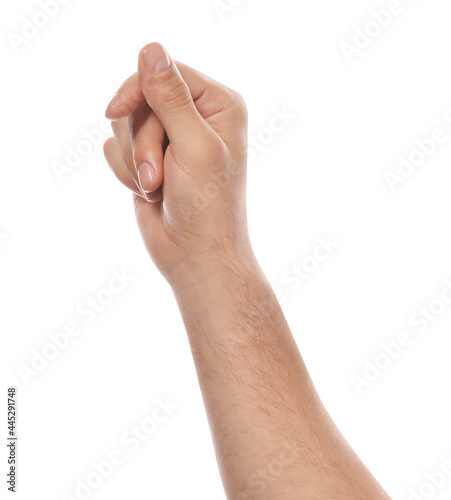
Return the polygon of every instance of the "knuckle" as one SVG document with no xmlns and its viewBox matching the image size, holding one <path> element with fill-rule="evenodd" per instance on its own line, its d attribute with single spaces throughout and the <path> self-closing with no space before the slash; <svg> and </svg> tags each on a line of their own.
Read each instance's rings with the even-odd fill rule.
<svg viewBox="0 0 451 500">
<path fill-rule="evenodd" d="M 110 137 L 104 142 L 103 149 L 104 156 L 108 158 L 112 153 L 114 149 L 116 146 L 116 140 L 114 137 Z"/>
<path fill-rule="evenodd" d="M 188 106 L 192 103 L 192 99 L 190 91 L 186 83 L 178 78 L 169 80 L 169 81 L 161 86 L 160 95 L 161 101 L 165 108 L 171 111 L 180 109 Z"/>
<path fill-rule="evenodd" d="M 230 108 L 233 113 L 237 116 L 243 119 L 247 119 L 247 107 L 246 102 L 242 95 L 236 91 L 228 88 L 228 92 L 230 101 Z"/>
</svg>

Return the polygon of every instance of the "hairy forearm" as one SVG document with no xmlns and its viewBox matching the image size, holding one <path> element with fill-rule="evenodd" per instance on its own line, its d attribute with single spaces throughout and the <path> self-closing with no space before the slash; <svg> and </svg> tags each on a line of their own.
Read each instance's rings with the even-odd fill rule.
<svg viewBox="0 0 451 500">
<path fill-rule="evenodd" d="M 174 291 L 186 328 L 213 437 L 215 449 L 228 498 L 234 500 L 283 498 L 288 499 L 385 499 L 389 498 L 350 448 L 336 428 L 319 399 L 273 291 L 255 260 L 234 254 L 223 255 L 213 263 L 200 281 Z"/>
</svg>

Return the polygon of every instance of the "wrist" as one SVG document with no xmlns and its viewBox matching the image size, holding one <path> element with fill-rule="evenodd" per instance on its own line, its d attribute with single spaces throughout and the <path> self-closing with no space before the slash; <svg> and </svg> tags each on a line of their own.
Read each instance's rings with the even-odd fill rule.
<svg viewBox="0 0 451 500">
<path fill-rule="evenodd" d="M 247 276 L 261 274 L 262 272 L 250 245 L 240 249 L 236 246 L 229 245 L 192 256 L 187 257 L 181 261 L 173 270 L 167 279 L 176 297 L 182 297 L 187 294 L 210 291 L 214 290 L 233 280 L 245 279 Z"/>
</svg>

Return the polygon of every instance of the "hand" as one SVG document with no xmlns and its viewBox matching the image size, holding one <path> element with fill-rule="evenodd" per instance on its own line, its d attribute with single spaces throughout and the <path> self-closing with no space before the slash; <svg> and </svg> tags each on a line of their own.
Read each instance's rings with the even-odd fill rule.
<svg viewBox="0 0 451 500">
<path fill-rule="evenodd" d="M 151 43 L 141 50 L 138 61 L 138 72 L 125 82 L 107 108 L 106 117 L 113 120 L 114 137 L 105 142 L 104 150 L 107 161 L 119 180 L 133 191 L 137 221 L 146 246 L 155 263 L 172 286 L 192 276 L 202 279 L 199 267 L 209 273 L 225 253 L 252 259 L 252 251 L 248 236 L 245 198 L 247 146 L 247 114 L 244 102 L 239 94 L 185 65 L 171 60 L 165 49 L 158 43 Z"/>
</svg>

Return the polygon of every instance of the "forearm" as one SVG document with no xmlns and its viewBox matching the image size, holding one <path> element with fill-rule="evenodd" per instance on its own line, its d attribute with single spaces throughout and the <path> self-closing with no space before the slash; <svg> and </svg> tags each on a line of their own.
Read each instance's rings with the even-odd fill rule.
<svg viewBox="0 0 451 500">
<path fill-rule="evenodd" d="M 274 293 L 255 260 L 235 255 L 223 255 L 214 265 L 204 264 L 211 267 L 200 282 L 174 291 L 184 320 L 212 433 L 221 474 L 228 497 L 233 500 L 282 498 L 287 499 L 313 498 L 388 499 L 386 495 L 337 430 L 318 397 Z"/>
</svg>

